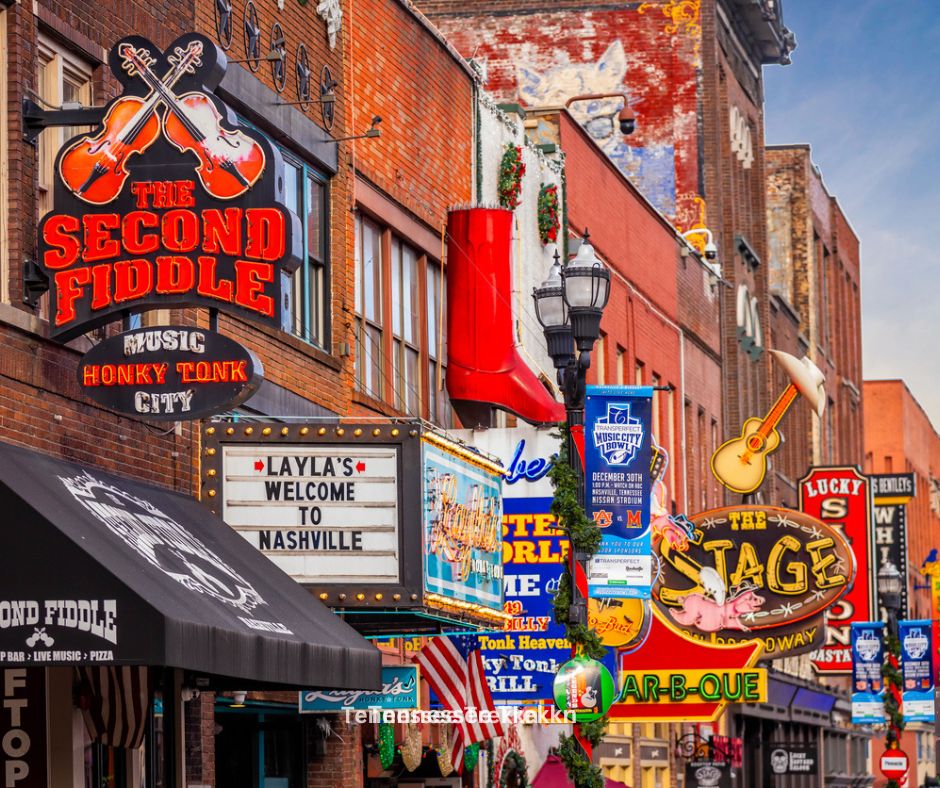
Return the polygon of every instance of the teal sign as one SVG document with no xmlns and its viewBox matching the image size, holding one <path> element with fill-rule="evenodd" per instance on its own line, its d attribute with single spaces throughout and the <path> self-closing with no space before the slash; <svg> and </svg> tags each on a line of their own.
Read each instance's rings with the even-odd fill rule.
<svg viewBox="0 0 940 788">
<path fill-rule="evenodd" d="M 382 667 L 382 691 L 354 690 L 332 691 L 311 690 L 299 692 L 299 709 L 300 713 L 339 711 L 346 709 L 355 710 L 366 710 L 371 708 L 390 709 L 415 709 L 419 705 L 417 668 L 413 666 Z"/>
</svg>

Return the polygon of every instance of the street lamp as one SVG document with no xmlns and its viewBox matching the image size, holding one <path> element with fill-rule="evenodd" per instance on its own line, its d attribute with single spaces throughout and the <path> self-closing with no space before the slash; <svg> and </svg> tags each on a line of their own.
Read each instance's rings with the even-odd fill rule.
<svg viewBox="0 0 940 788">
<path fill-rule="evenodd" d="M 601 318 L 610 294 L 610 272 L 596 255 L 587 230 L 575 257 L 562 267 L 557 250 L 547 278 L 533 293 L 537 318 L 543 329 L 547 347 L 557 373 L 557 379 L 563 394 L 568 428 L 567 454 L 577 479 L 578 504 L 584 506 L 584 477 L 579 454 L 572 438 L 573 428 L 583 428 L 587 370 L 590 366 L 590 354 L 599 335 Z M 581 597 L 577 584 L 573 581 L 569 620 L 570 624 L 587 625 L 587 600 Z M 571 550 L 569 554 L 571 578 L 576 579 L 576 565 L 584 572 L 587 558 L 585 554 Z"/>
<path fill-rule="evenodd" d="M 877 577 L 877 584 L 880 601 L 887 614 L 887 625 L 889 637 L 897 638 L 897 616 L 900 606 L 903 578 L 897 567 L 892 562 L 888 561 L 880 567 Z"/>
</svg>

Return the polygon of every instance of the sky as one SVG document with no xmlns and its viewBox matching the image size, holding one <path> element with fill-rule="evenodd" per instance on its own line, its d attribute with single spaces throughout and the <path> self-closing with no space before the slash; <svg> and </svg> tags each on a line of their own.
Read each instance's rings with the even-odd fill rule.
<svg viewBox="0 0 940 788">
<path fill-rule="evenodd" d="M 940 432 L 940 150 L 940 17 L 937 0 L 782 0 L 784 24 L 794 32 L 798 43 L 790 65 L 764 67 L 766 143 L 809 143 L 828 190 L 836 197 L 861 241 L 863 358 L 864 379 L 903 378 Z"/>
</svg>

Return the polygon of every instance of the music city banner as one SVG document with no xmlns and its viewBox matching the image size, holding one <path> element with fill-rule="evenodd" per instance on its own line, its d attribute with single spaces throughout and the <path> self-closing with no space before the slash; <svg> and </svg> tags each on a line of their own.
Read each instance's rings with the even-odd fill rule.
<svg viewBox="0 0 940 788">
<path fill-rule="evenodd" d="M 903 620 L 898 623 L 898 634 L 901 645 L 902 699 L 903 719 L 907 722 L 924 722 L 931 723 L 935 721 L 933 654 L 932 622 L 926 619 L 921 620 Z"/>
<path fill-rule="evenodd" d="M 852 689 L 852 722 L 859 725 L 884 723 L 884 684 L 882 676 L 882 667 L 884 660 L 884 624 L 880 622 L 851 622 L 851 644 L 853 684 Z"/>
<path fill-rule="evenodd" d="M 590 562 L 589 593 L 592 598 L 649 598 L 651 593 L 650 467 L 651 453 L 652 387 L 588 386 L 585 409 L 585 446 L 584 457 L 586 486 L 585 505 L 587 515 L 594 520 L 602 531 L 601 546 Z"/>
</svg>

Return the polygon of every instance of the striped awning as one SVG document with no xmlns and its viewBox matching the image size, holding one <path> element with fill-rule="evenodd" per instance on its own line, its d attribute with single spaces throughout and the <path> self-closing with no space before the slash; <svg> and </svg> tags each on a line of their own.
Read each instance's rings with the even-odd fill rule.
<svg viewBox="0 0 940 788">
<path fill-rule="evenodd" d="M 110 747 L 139 748 L 143 742 L 152 694 L 148 667 L 130 666 L 75 667 L 76 695 L 90 738 Z"/>
</svg>

